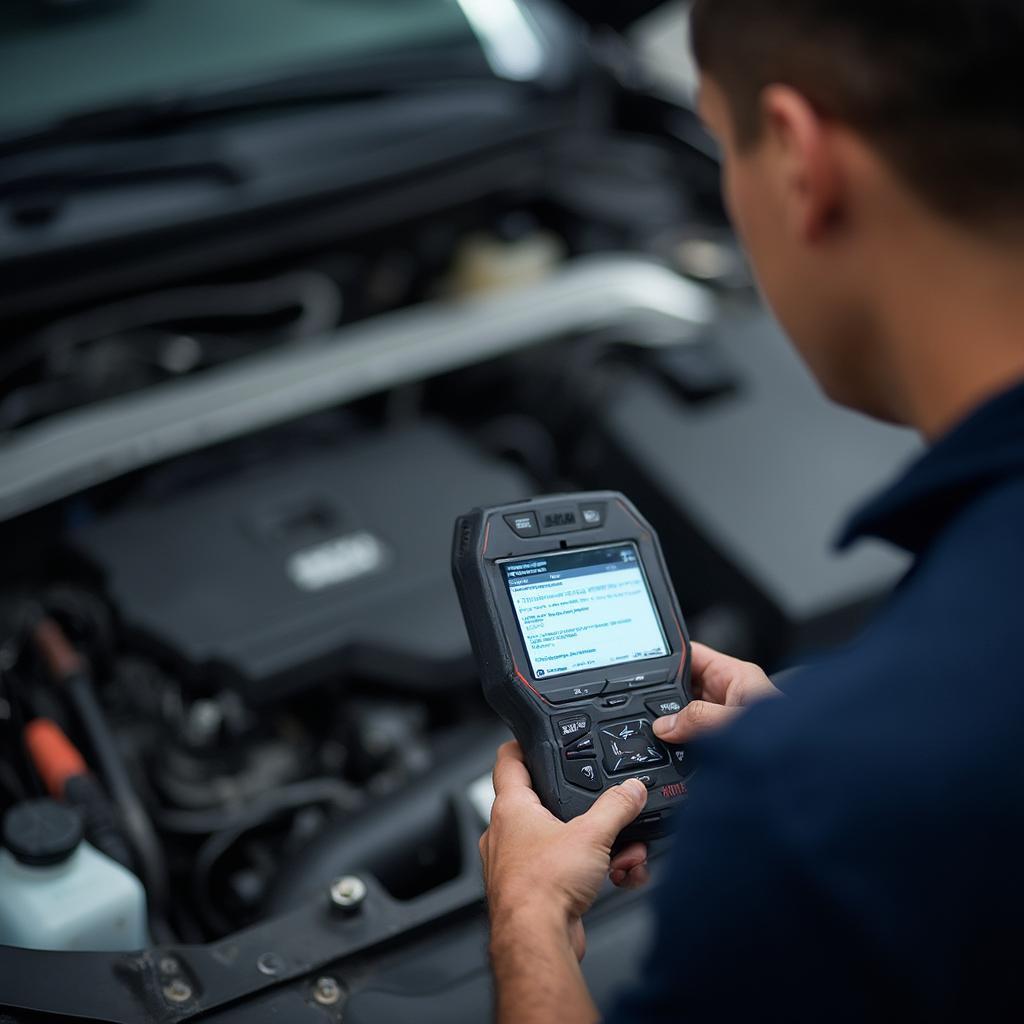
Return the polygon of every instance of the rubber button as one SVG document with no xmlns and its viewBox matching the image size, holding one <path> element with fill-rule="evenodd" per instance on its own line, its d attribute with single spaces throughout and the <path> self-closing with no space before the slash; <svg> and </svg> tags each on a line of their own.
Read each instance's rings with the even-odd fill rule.
<svg viewBox="0 0 1024 1024">
<path fill-rule="evenodd" d="M 668 679 L 668 672 L 664 670 L 636 673 L 611 678 L 607 681 L 615 689 L 629 689 L 664 684 Z"/>
<path fill-rule="evenodd" d="M 566 756 L 579 755 L 584 755 L 593 756 L 595 749 L 594 740 L 589 736 L 575 742 L 567 749 Z"/>
<path fill-rule="evenodd" d="M 600 791 L 603 787 L 603 781 L 595 760 L 584 761 L 580 760 L 565 760 L 563 764 L 563 773 L 568 782 L 594 792 Z"/>
<path fill-rule="evenodd" d="M 684 747 L 672 747 L 669 751 L 671 760 L 680 776 L 687 779 L 696 769 L 697 765 L 692 751 Z"/>
<path fill-rule="evenodd" d="M 669 693 L 655 696 L 645 701 L 645 706 L 657 718 L 679 713 L 685 707 L 682 700 L 677 694 Z"/>
<path fill-rule="evenodd" d="M 665 684 L 668 680 L 669 674 L 666 670 L 636 674 L 629 683 L 629 689 Z"/>
<path fill-rule="evenodd" d="M 579 512 L 575 506 L 566 507 L 547 510 L 540 513 L 540 530 L 544 535 L 579 531 L 581 527 Z"/>
<path fill-rule="evenodd" d="M 610 697 L 603 702 L 603 706 L 609 708 L 614 708 L 619 707 L 627 703 L 630 699 L 628 695 Z"/>
<path fill-rule="evenodd" d="M 577 715 L 572 717 L 556 719 L 555 724 L 555 730 L 560 740 L 563 745 L 570 744 L 589 733 L 591 726 L 591 718 L 586 715 Z"/>
<path fill-rule="evenodd" d="M 562 688 L 541 694 L 550 703 L 558 704 L 587 699 L 600 695 L 604 690 L 607 684 L 603 681 L 572 687 Z"/>
<path fill-rule="evenodd" d="M 505 515 L 504 519 L 511 529 L 521 538 L 530 538 L 540 536 L 540 530 L 535 512 L 524 512 Z"/>
<path fill-rule="evenodd" d="M 579 509 L 581 522 L 583 529 L 594 529 L 603 526 L 605 519 L 605 503 L 596 503 L 594 504 L 582 504 Z"/>
</svg>

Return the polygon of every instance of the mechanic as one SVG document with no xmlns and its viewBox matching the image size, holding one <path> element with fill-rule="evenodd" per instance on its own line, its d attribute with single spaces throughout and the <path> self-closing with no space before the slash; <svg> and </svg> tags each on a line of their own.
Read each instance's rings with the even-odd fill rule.
<svg viewBox="0 0 1024 1024">
<path fill-rule="evenodd" d="M 656 898 L 657 932 L 641 975 L 611 1015 L 614 1021 L 1020 1020 L 1024 1005 L 1019 980 L 1024 931 L 1024 378 L 1024 4 L 1013 0 L 697 0 L 692 15 L 694 48 L 702 74 L 700 112 L 723 149 L 724 193 L 765 295 L 826 393 L 844 405 L 919 429 L 930 450 L 897 484 L 854 517 L 842 542 L 879 537 L 912 553 L 914 569 L 855 643 L 792 676 L 782 699 L 762 670 L 697 645 L 694 652 L 696 704 L 655 726 L 666 741 L 698 740 L 699 772 Z M 615 835 L 644 807 L 644 786 L 632 780 L 606 792 L 588 814 L 562 825 L 541 807 L 515 743 L 498 753 L 492 823 L 481 844 L 490 910 L 499 1021 L 525 1023 L 594 1021 L 598 1016 L 579 967 L 585 942 L 581 920 L 606 876 L 626 887 L 646 882 L 646 850 L 636 844 L 608 858 Z"/>
</svg>

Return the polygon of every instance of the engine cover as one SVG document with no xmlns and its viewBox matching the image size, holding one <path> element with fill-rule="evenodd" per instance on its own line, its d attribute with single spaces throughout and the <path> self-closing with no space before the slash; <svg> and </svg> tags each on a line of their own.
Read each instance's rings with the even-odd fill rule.
<svg viewBox="0 0 1024 1024">
<path fill-rule="evenodd" d="M 522 499 L 534 489 L 526 475 L 479 453 L 448 429 L 431 423 L 414 427 L 371 436 L 324 453 L 322 449 L 180 493 L 173 499 L 127 506 L 74 532 L 72 545 L 102 574 L 108 594 L 129 634 L 177 661 L 187 677 L 209 677 L 236 685 L 253 702 L 270 700 L 329 679 L 359 677 L 419 689 L 456 685 L 473 678 L 472 656 L 449 570 L 451 524 L 466 507 Z"/>
<path fill-rule="evenodd" d="M 834 542 L 851 510 L 889 482 L 921 449 L 916 436 L 837 408 L 826 399 L 772 320 L 761 314 L 723 320 L 713 345 L 722 365 L 689 368 L 693 395 L 683 398 L 648 375 L 621 376 L 611 397 L 594 415 L 599 425 L 590 484 L 626 491 L 660 532 L 669 566 L 685 613 L 695 620 L 707 608 L 739 609 L 752 636 L 745 655 L 769 664 L 849 641 L 872 606 L 886 595 L 908 568 L 906 556 L 878 542 L 864 542 L 847 554 L 834 551 Z"/>
</svg>

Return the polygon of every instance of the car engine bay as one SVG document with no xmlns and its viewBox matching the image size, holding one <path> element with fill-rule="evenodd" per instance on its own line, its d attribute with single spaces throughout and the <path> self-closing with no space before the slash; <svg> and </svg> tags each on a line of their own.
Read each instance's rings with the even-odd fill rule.
<svg viewBox="0 0 1024 1024">
<path fill-rule="evenodd" d="M 816 390 L 761 307 L 717 196 L 717 164 L 701 143 L 691 114 L 616 72 L 614 49 L 580 82 L 537 99 L 501 140 L 415 169 L 212 221 L 173 209 L 172 223 L 90 239 L 94 259 L 71 261 L 81 241 L 29 245 L 26 225 L 60 222 L 62 203 L 20 185 L 0 193 L 10 217 L 0 235 L 0 265 L 19 268 L 0 285 L 0 312 L 9 340 L 0 354 L 0 533 L 5 569 L 0 595 L 0 788 L 4 807 L 49 795 L 81 807 L 86 839 L 143 881 L 147 945 L 144 951 L 0 949 L 1 1004 L 27 1021 L 39 1013 L 128 1022 L 243 1019 L 473 1020 L 489 997 L 477 840 L 488 819 L 490 763 L 506 731 L 483 701 L 448 566 L 452 523 L 466 508 L 588 488 L 624 489 L 657 527 L 694 637 L 776 668 L 848 637 L 904 570 L 898 556 L 869 546 L 841 559 L 828 547 L 853 499 L 893 474 L 917 441 L 834 409 Z M 596 909 L 589 963 L 599 1000 L 607 1000 L 642 949 L 647 917 L 634 894 L 606 893 Z M 71 219 L 110 195 L 98 188 L 61 198 Z M 69 780 L 93 778 L 77 797 Z"/>
</svg>

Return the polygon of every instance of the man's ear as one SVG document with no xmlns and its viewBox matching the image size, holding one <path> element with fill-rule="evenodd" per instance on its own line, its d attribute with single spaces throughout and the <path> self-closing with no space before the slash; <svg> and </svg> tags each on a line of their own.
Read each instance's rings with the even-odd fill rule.
<svg viewBox="0 0 1024 1024">
<path fill-rule="evenodd" d="M 798 237 L 807 242 L 818 242 L 835 226 L 841 214 L 843 194 L 843 177 L 827 123 L 802 94 L 787 85 L 771 85 L 762 92 L 761 105 L 765 140 L 771 148 L 778 172 L 777 179 L 788 222 Z"/>
</svg>

